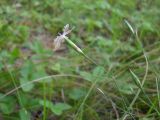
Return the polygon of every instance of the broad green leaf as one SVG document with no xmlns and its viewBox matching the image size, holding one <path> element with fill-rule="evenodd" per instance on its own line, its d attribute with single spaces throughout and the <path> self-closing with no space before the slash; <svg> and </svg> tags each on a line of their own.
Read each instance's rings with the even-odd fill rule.
<svg viewBox="0 0 160 120">
<path fill-rule="evenodd" d="M 12 106 L 14 105 L 10 103 L 9 104 L 5 103 L 0 103 L 0 108 L 2 112 L 2 113 L 7 114 L 9 114 L 13 112 L 14 108 Z"/>
<path fill-rule="evenodd" d="M 88 72 L 82 71 L 81 70 L 80 74 L 85 80 L 92 81 L 92 74 Z"/>
<path fill-rule="evenodd" d="M 20 85 L 24 86 L 22 88 L 23 91 L 27 92 L 31 90 L 33 90 L 31 89 L 35 86 L 34 85 L 33 83 L 28 84 L 28 82 L 29 82 L 33 79 L 31 78 L 34 70 L 33 63 L 31 61 L 27 61 L 23 66 L 21 69 L 20 74 L 21 72 Z"/>
<path fill-rule="evenodd" d="M 20 54 L 20 50 L 18 48 L 14 48 L 11 53 L 13 59 L 14 58 L 18 58 Z"/>
<path fill-rule="evenodd" d="M 49 109 L 56 115 L 60 115 L 64 112 L 63 111 L 67 110 L 71 108 L 71 106 L 66 103 L 58 103 L 54 104 L 51 102 L 47 100 L 46 101 L 42 100 L 40 100 L 39 103 L 40 105 L 44 106 L 44 105 Z"/>
<path fill-rule="evenodd" d="M 99 66 L 95 68 L 92 72 L 92 73 L 87 72 L 83 71 L 80 71 L 80 75 L 85 79 L 89 81 L 94 81 L 95 80 L 100 81 L 104 80 L 105 76 L 105 69 L 103 67 Z"/>
<path fill-rule="evenodd" d="M 45 105 L 47 108 L 51 109 L 53 107 L 53 103 L 51 101 L 45 100 L 47 101 L 41 100 L 39 100 L 39 104 L 43 106 Z"/>
<path fill-rule="evenodd" d="M 71 108 L 71 106 L 65 103 L 58 103 L 56 104 L 51 108 L 52 112 L 56 114 L 56 115 L 60 115 L 64 112 L 63 111 L 67 110 Z"/>
<path fill-rule="evenodd" d="M 53 70 L 59 72 L 61 71 L 61 65 L 58 63 L 55 64 L 55 65 L 50 68 Z"/>
<path fill-rule="evenodd" d="M 15 108 L 16 103 L 15 105 L 16 101 L 13 97 L 9 96 L 6 97 L 0 100 L 0 111 L 2 111 L 2 113 L 7 114 L 8 114 L 12 113 Z M 0 96 L 3 96 L 3 94 L 0 94 Z"/>
<path fill-rule="evenodd" d="M 94 80 L 102 81 L 103 80 L 105 76 L 104 77 L 105 73 L 105 69 L 103 67 L 99 66 L 97 67 L 93 70 L 93 76 L 91 76 L 95 79 Z"/>
<path fill-rule="evenodd" d="M 33 80 L 41 78 L 48 76 L 46 72 L 43 70 L 39 70 L 41 71 L 37 71 L 37 72 L 33 74 L 32 79 Z M 42 83 L 45 82 L 46 83 L 51 81 L 51 78 L 47 78 L 49 79 L 43 79 L 38 82 Z"/>
<path fill-rule="evenodd" d="M 78 100 L 86 95 L 86 91 L 83 89 L 79 88 L 75 88 L 69 93 L 69 97 L 74 100 Z"/>
<path fill-rule="evenodd" d="M 30 120 L 31 118 L 30 113 L 29 113 L 24 109 L 23 109 L 19 111 L 20 120 Z"/>
<path fill-rule="evenodd" d="M 20 85 L 22 86 L 22 90 L 26 92 L 31 91 L 34 86 L 34 84 L 32 83 L 28 84 L 28 82 L 30 82 L 27 78 L 23 78 L 23 76 L 20 80 Z"/>
<path fill-rule="evenodd" d="M 94 77 L 104 75 L 105 70 L 104 69 L 103 67 L 100 66 L 96 67 L 93 71 L 93 76 L 96 76 Z"/>
<path fill-rule="evenodd" d="M 26 61 L 21 69 L 21 71 L 20 72 L 22 77 L 27 77 L 25 78 L 29 77 L 28 78 L 31 76 L 33 69 L 33 63 L 30 61 Z"/>
</svg>

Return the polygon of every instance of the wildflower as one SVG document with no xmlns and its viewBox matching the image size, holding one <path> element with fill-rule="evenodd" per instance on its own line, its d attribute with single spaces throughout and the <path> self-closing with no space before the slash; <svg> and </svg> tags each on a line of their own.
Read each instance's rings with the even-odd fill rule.
<svg viewBox="0 0 160 120">
<path fill-rule="evenodd" d="M 84 53 L 78 46 L 69 39 L 66 35 L 68 35 L 70 33 L 72 33 L 70 32 L 74 29 L 72 28 L 73 29 L 69 29 L 69 24 L 68 24 L 66 25 L 65 25 L 63 29 L 63 33 L 62 34 L 58 33 L 60 34 L 54 39 L 54 46 L 55 46 L 54 50 L 56 50 L 60 48 L 61 44 L 65 41 L 75 50 L 80 54 L 84 56 L 86 58 L 91 62 L 95 64 L 97 64 L 85 54 Z"/>
<path fill-rule="evenodd" d="M 61 45 L 65 40 L 66 37 L 67 39 L 66 34 L 67 36 L 70 32 L 71 34 L 71 32 L 73 29 L 74 28 L 70 29 L 69 28 L 69 24 L 68 24 L 66 25 L 65 25 L 63 29 L 63 33 L 62 34 L 58 33 L 60 34 L 54 39 L 54 46 L 55 46 L 54 50 L 55 50 L 59 49 Z"/>
</svg>

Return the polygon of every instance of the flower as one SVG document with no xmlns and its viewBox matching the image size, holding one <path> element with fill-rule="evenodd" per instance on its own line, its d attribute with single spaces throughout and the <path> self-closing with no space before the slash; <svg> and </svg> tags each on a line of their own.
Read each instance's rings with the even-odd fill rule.
<svg viewBox="0 0 160 120">
<path fill-rule="evenodd" d="M 97 65 L 92 59 L 89 59 L 91 58 L 87 56 L 81 49 L 82 48 L 80 48 L 65 35 L 69 34 L 73 29 L 74 28 L 70 29 L 69 28 L 69 24 L 65 25 L 63 29 L 63 33 L 62 34 L 58 33 L 60 34 L 54 39 L 54 43 L 55 47 L 54 50 L 60 49 L 59 48 L 62 42 L 63 43 L 65 41 L 76 51 L 80 54 L 84 56 L 86 58 L 91 62 Z"/>
<path fill-rule="evenodd" d="M 62 42 L 63 43 L 65 40 L 66 34 L 67 36 L 70 32 L 71 34 L 71 32 L 73 29 L 74 28 L 70 29 L 69 28 L 69 24 L 68 24 L 66 25 L 65 25 L 63 29 L 63 33 L 62 34 L 58 33 L 60 34 L 54 39 L 54 46 L 55 46 L 54 50 L 56 50 L 60 48 Z"/>
</svg>

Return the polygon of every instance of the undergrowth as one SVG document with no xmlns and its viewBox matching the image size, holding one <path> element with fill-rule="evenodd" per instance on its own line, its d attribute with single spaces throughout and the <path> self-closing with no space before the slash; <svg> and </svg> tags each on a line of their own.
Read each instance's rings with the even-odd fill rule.
<svg viewBox="0 0 160 120">
<path fill-rule="evenodd" d="M 122 0 L 78 0 L 47 0 L 43 1 L 33 0 L 1 0 L 0 3 L 0 119 L 5 120 L 71 120 L 152 120 L 160 120 L 160 114 L 160 60 L 159 56 L 160 50 L 160 17 L 160 0 Z M 61 44 L 56 50 L 54 40 L 58 34 L 66 24 L 75 27 L 69 35 L 60 33 L 59 36 L 63 34 Z"/>
</svg>

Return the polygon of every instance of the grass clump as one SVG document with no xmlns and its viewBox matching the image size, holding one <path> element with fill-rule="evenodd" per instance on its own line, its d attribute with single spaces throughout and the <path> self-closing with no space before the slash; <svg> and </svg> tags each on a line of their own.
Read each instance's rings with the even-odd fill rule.
<svg viewBox="0 0 160 120">
<path fill-rule="evenodd" d="M 71 0 L 63 1 L 61 0 L 57 1 L 53 0 L 39 1 L 34 0 L 30 1 L 24 0 L 17 1 L 1 0 L 0 3 L 0 77 L 0 119 L 11 120 L 27 120 L 31 119 L 56 120 L 115 120 L 113 119 L 122 120 L 156 120 L 160 119 L 160 115 L 159 74 L 159 54 L 160 50 L 159 9 L 160 4 L 159 0 L 130 1 L 130 0 L 117 1 L 111 0 L 106 1 L 102 0 L 85 0 L 77 1 Z M 70 29 L 66 22 L 75 27 L 75 29 Z M 64 25 L 66 25 L 61 33 L 56 37 L 57 33 L 61 30 Z M 64 42 L 68 43 L 70 47 L 62 43 Z"/>
</svg>

